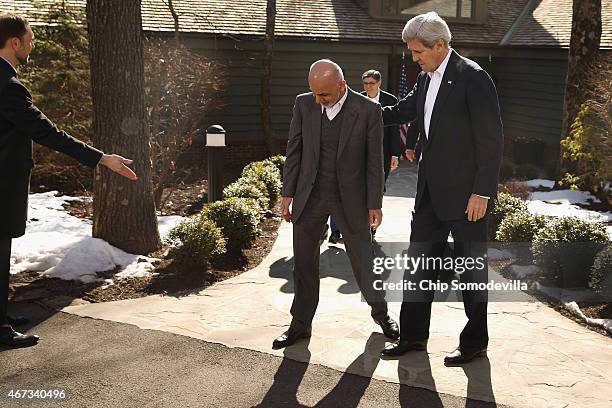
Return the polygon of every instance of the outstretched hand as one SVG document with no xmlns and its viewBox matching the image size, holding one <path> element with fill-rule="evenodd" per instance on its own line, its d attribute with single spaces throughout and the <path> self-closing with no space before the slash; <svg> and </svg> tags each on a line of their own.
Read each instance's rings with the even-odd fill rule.
<svg viewBox="0 0 612 408">
<path fill-rule="evenodd" d="M 132 163 L 134 160 L 127 159 L 121 156 L 115 154 L 111 155 L 104 154 L 101 159 L 100 163 L 108 168 L 113 171 L 131 180 L 138 180 L 137 176 L 127 165 Z"/>
</svg>

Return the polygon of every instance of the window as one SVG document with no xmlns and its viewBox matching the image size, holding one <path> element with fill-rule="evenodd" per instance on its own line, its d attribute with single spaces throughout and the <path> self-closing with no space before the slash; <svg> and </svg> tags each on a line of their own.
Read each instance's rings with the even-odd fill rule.
<svg viewBox="0 0 612 408">
<path fill-rule="evenodd" d="M 385 18 L 406 20 L 413 16 L 431 11 L 435 11 L 448 21 L 453 22 L 478 23 L 485 23 L 487 12 L 487 4 L 488 0 L 370 0 L 370 14 L 376 18 Z"/>
<path fill-rule="evenodd" d="M 440 16 L 445 17 L 472 18 L 472 0 L 399 0 L 399 13 L 403 15 L 416 15 L 425 13 L 433 10 L 437 12 Z"/>
</svg>

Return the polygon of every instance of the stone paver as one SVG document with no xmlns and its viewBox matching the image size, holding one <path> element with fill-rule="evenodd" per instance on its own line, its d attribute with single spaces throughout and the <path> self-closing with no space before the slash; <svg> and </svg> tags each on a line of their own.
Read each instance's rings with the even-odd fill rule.
<svg viewBox="0 0 612 408">
<path fill-rule="evenodd" d="M 377 358 L 385 340 L 370 317 L 367 305 L 361 302 L 346 256 L 341 247 L 322 246 L 320 303 L 313 324 L 313 335 L 307 351 L 276 351 L 271 349 L 271 341 L 286 328 L 290 320 L 289 309 L 293 298 L 291 225 L 283 222 L 279 230 L 279 236 L 271 252 L 258 267 L 234 278 L 219 283 L 198 293 L 183 297 L 154 296 L 133 300 L 65 307 L 63 311 L 77 315 L 132 324 L 141 328 L 165 331 L 234 347 L 240 347 L 323 365 L 346 372 L 433 390 L 445 393 L 520 407 L 612 407 L 612 340 L 567 319 L 545 305 L 535 302 L 490 303 L 489 312 L 490 343 L 488 357 L 477 360 L 463 367 L 448 368 L 443 365 L 443 356 L 454 349 L 466 320 L 461 303 L 433 303 L 429 353 L 409 353 L 398 361 L 385 361 Z M 411 211 L 414 202 L 415 168 L 403 167 L 390 177 L 389 187 L 384 203 L 383 225 L 376 238 L 380 241 L 408 241 Z M 398 317 L 400 304 L 394 302 L 390 307 L 392 316 Z"/>
</svg>

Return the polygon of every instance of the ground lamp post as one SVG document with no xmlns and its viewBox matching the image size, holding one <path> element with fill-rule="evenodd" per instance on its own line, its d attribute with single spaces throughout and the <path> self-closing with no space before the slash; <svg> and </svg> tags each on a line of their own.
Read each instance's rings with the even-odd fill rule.
<svg viewBox="0 0 612 408">
<path fill-rule="evenodd" d="M 208 202 L 210 203 L 222 199 L 223 179 L 223 148 L 226 146 L 225 141 L 225 130 L 219 125 L 212 125 L 207 129 L 206 140 L 206 146 L 208 149 Z"/>
</svg>

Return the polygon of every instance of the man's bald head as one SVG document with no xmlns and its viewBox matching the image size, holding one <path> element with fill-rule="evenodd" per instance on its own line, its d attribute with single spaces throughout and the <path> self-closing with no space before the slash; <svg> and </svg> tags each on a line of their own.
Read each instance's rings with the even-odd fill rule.
<svg viewBox="0 0 612 408">
<path fill-rule="evenodd" d="M 310 69 L 309 78 L 328 78 L 336 80 L 338 82 L 344 80 L 343 72 L 340 66 L 334 62 L 328 59 L 323 59 L 315 62 L 311 65 Z"/>
<path fill-rule="evenodd" d="M 339 65 L 328 59 L 323 59 L 317 61 L 311 65 L 308 79 L 311 91 L 312 91 L 317 103 L 327 107 L 331 107 L 342 98 L 346 90 L 346 84 L 342 70 Z"/>
</svg>

